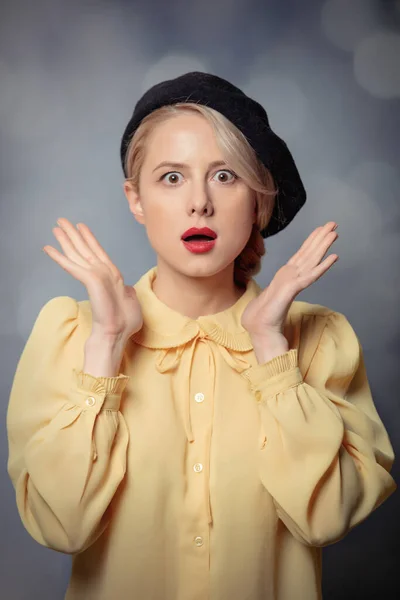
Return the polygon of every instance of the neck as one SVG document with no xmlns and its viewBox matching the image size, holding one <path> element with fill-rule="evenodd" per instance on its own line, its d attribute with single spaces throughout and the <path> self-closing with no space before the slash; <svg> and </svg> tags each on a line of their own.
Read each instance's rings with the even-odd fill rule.
<svg viewBox="0 0 400 600">
<path fill-rule="evenodd" d="M 159 300 L 172 309 L 194 320 L 201 316 L 219 313 L 229 308 L 236 303 L 247 289 L 235 285 L 233 278 L 234 263 L 225 270 L 210 276 L 190 276 L 172 269 L 158 260 L 156 276 L 152 284 L 153 291 Z"/>
</svg>

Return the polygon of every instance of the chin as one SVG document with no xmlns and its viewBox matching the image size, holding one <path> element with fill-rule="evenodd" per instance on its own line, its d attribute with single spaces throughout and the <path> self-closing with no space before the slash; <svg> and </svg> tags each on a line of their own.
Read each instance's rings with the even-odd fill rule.
<svg viewBox="0 0 400 600">
<path fill-rule="evenodd" d="M 222 248 L 218 246 L 218 242 L 212 250 L 203 254 L 193 254 L 185 248 L 179 239 L 179 245 L 172 254 L 173 245 L 169 242 L 162 247 L 152 246 L 158 257 L 158 263 L 168 265 L 168 268 L 189 277 L 211 277 L 230 268 L 234 269 L 234 262 L 246 245 L 248 240 L 247 239 L 238 244 L 238 240 L 235 240 L 236 243 L 229 248 L 229 252 L 222 252 Z"/>
<path fill-rule="evenodd" d="M 179 272 L 183 275 L 194 278 L 202 278 L 211 277 L 223 272 L 227 269 L 231 267 L 233 273 L 233 260 L 230 262 L 218 263 L 210 257 L 202 256 L 199 261 L 198 257 L 194 255 L 192 260 L 188 260 L 184 263 L 179 264 L 175 263 L 171 266 L 174 270 Z"/>
</svg>

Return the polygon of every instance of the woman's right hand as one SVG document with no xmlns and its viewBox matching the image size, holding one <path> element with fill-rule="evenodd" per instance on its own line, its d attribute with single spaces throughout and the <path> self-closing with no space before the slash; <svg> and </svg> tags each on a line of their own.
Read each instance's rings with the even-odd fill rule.
<svg viewBox="0 0 400 600">
<path fill-rule="evenodd" d="M 65 253 L 65 256 L 53 247 L 47 245 L 42 248 L 49 256 L 76 279 L 83 283 L 87 289 L 92 311 L 92 334 L 97 333 L 104 336 L 127 340 L 134 333 L 140 330 L 143 324 L 142 310 L 133 287 L 125 285 L 122 275 L 97 240 L 87 225 L 81 223 L 77 223 L 77 229 L 65 218 L 61 218 L 57 220 L 59 227 L 54 227 L 52 231 Z"/>
</svg>

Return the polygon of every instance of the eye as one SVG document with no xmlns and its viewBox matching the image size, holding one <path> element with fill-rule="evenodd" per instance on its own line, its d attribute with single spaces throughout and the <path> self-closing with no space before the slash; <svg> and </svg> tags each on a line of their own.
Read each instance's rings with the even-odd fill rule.
<svg viewBox="0 0 400 600">
<path fill-rule="evenodd" d="M 222 184 L 229 183 L 230 183 L 238 178 L 236 174 L 229 170 L 225 169 L 223 170 L 221 170 L 217 171 L 216 175 L 219 173 L 229 173 L 232 177 L 233 178 L 227 181 L 227 182 L 219 180 L 219 182 L 224 183 Z"/>
<path fill-rule="evenodd" d="M 174 175 L 175 176 L 180 173 L 177 172 L 168 172 L 164 174 L 160 177 L 160 181 L 164 180 L 164 178 L 170 175 Z M 174 181 L 173 184 L 175 183 Z"/>
<path fill-rule="evenodd" d="M 216 175 L 219 173 L 229 173 L 232 177 L 230 180 L 226 181 L 219 179 L 219 182 L 224 184 L 233 183 L 231 182 L 239 178 L 238 177 L 238 176 L 230 170 L 224 169 L 225 170 L 221 170 L 217 171 Z M 165 178 L 173 175 L 176 179 L 177 175 L 182 175 L 178 172 L 167 172 L 160 177 L 159 181 L 163 181 Z M 174 186 L 178 181 L 179 180 L 171 181 L 168 177 L 169 183 L 168 185 L 170 185 Z"/>
</svg>

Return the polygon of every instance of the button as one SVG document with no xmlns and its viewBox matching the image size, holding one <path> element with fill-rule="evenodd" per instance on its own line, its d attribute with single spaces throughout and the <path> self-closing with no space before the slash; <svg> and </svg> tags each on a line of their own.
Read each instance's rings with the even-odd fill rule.
<svg viewBox="0 0 400 600">
<path fill-rule="evenodd" d="M 88 406 L 92 406 L 96 403 L 96 399 L 93 397 L 88 397 L 85 402 Z"/>
<path fill-rule="evenodd" d="M 194 539 L 196 546 L 202 546 L 203 544 L 203 538 L 200 536 L 196 536 Z"/>
<path fill-rule="evenodd" d="M 203 465 L 200 463 L 195 463 L 193 467 L 194 471 L 199 472 L 201 472 L 203 469 Z"/>
<path fill-rule="evenodd" d="M 199 403 L 204 401 L 204 394 L 202 393 L 196 393 L 195 396 L 195 401 Z"/>
</svg>

